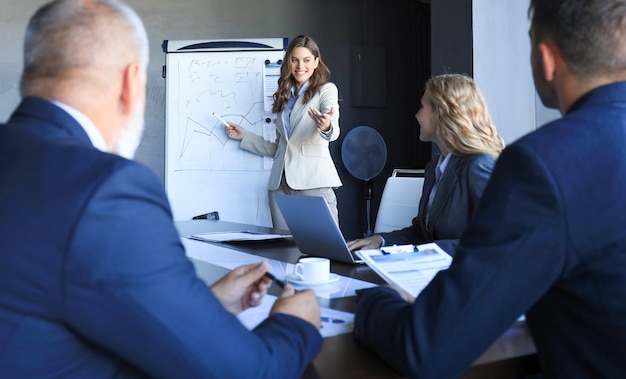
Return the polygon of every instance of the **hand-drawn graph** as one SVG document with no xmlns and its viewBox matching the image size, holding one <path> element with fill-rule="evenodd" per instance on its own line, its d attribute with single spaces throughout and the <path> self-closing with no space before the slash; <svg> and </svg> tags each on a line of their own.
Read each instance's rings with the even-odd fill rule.
<svg viewBox="0 0 626 379">
<path fill-rule="evenodd" d="M 173 171 L 198 170 L 233 170 L 238 171 L 263 170 L 262 158 L 239 149 L 239 141 L 229 140 L 221 123 L 211 114 L 214 112 L 228 122 L 236 123 L 257 134 L 261 134 L 263 121 L 268 115 L 263 108 L 263 63 L 265 59 L 256 58 L 249 52 L 222 52 L 220 53 L 183 53 L 174 66 L 169 65 L 170 73 L 178 75 L 178 90 L 172 88 L 174 96 L 170 104 L 176 107 L 168 111 L 168 118 L 174 122 L 168 124 L 170 147 L 178 150 L 171 152 L 170 161 Z"/>
<path fill-rule="evenodd" d="M 240 141 L 229 139 L 222 124 L 212 113 L 227 121 L 240 125 L 251 132 L 262 135 L 264 124 L 275 116 L 264 109 L 264 68 L 266 60 L 275 62 L 283 58 L 283 50 L 273 51 L 220 51 L 184 52 L 167 54 L 166 99 L 166 186 L 176 220 L 188 219 L 195 215 L 215 210 L 219 211 L 221 219 L 252 224 L 271 226 L 266 190 L 269 171 L 263 157 L 250 153 L 239 148 Z"/>
</svg>

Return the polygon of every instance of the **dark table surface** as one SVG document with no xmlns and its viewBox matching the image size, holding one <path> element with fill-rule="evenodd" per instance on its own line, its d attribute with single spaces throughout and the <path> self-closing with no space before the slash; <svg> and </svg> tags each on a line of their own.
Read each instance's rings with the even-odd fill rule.
<svg viewBox="0 0 626 379">
<path fill-rule="evenodd" d="M 304 373 L 302 378 L 309 379 L 360 378 L 364 379 L 377 378 L 402 378 L 399 374 L 369 350 L 355 341 L 351 333 L 325 338 L 321 351 Z M 468 379 L 503 379 L 524 378 L 539 371 L 540 366 L 535 353 L 472 366 L 462 377 Z M 277 240 L 228 243 L 214 243 L 221 246 L 271 259 L 292 263 L 296 263 L 300 257 L 304 256 L 291 238 Z M 213 232 L 254 231 L 262 233 L 289 234 L 289 231 L 258 226 L 235 223 L 219 220 L 195 220 L 191 221 L 177 221 L 176 225 L 181 236 Z M 385 283 L 375 272 L 365 265 L 355 265 L 331 261 L 331 271 L 338 274 L 378 284 Z M 317 298 L 321 306 L 351 312 L 355 311 L 357 296 L 350 296 L 335 299 Z M 222 275 L 228 270 L 221 267 L 203 264 L 203 269 L 214 270 L 214 274 Z M 275 295 L 279 294 L 277 286 L 271 286 L 269 293 Z"/>
</svg>

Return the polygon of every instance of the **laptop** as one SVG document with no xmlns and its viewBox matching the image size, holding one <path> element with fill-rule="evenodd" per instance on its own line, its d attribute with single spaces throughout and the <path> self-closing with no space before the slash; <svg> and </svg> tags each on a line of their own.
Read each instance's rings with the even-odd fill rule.
<svg viewBox="0 0 626 379">
<path fill-rule="evenodd" d="M 341 262 L 352 263 L 362 263 L 361 259 L 351 252 L 324 198 L 309 196 L 276 194 L 274 197 L 291 233 L 296 244 L 302 253 L 313 256 L 324 257 Z"/>
</svg>

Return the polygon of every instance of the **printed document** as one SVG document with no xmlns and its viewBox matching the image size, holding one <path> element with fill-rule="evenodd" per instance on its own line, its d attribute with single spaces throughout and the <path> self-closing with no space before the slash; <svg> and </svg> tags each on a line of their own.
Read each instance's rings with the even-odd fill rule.
<svg viewBox="0 0 626 379">
<path fill-rule="evenodd" d="M 323 338 L 331 337 L 352 332 L 354 327 L 354 314 L 321 306 L 321 327 L 320 332 Z M 260 323 L 267 318 L 277 297 L 270 295 L 265 295 L 262 302 L 259 306 L 249 308 L 238 315 L 239 320 L 250 330 L 254 329 Z"/>
<path fill-rule="evenodd" d="M 362 258 L 364 262 L 390 284 L 401 288 L 415 297 L 423 290 L 439 271 L 449 268 L 453 258 L 437 245 L 433 243 L 419 245 L 407 245 L 384 247 L 380 249 L 362 250 L 356 252 L 357 255 Z"/>
</svg>

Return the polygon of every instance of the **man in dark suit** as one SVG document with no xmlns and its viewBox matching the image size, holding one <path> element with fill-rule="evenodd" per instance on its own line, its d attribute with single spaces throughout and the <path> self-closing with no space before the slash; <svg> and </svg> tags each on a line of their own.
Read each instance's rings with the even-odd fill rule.
<svg viewBox="0 0 626 379">
<path fill-rule="evenodd" d="M 290 285 L 276 301 L 269 318 L 251 332 L 238 321 L 236 313 L 259 304 L 270 283 L 264 276 L 268 268 L 266 263 L 238 267 L 209 288 L 196 276 L 173 225 L 170 209 L 162 185 L 148 168 L 119 156 L 131 157 L 140 140 L 143 124 L 148 46 L 146 31 L 135 12 L 119 0 L 58 0 L 42 6 L 29 22 L 24 46 L 25 66 L 20 87 L 24 99 L 5 126 L 0 126 L 0 211 L 2 215 L 0 234 L 0 375 L 15 378 L 61 377 L 83 378 L 140 377 L 203 378 L 257 378 L 298 377 L 321 348 L 319 305 L 312 290 L 296 294 Z"/>
<path fill-rule="evenodd" d="M 416 299 L 406 299 L 392 288 L 377 288 L 366 292 L 360 301 L 355 320 L 355 336 L 402 373 L 421 378 L 456 378 L 501 334 L 524 312 L 546 378 L 626 378 L 626 278 L 626 186 L 626 0 L 532 0 L 530 8 L 532 53 L 531 58 L 536 87 L 544 104 L 558 108 L 563 117 L 520 139 L 501 154 L 472 221 L 462 236 L 451 268 L 441 272 Z"/>
</svg>

